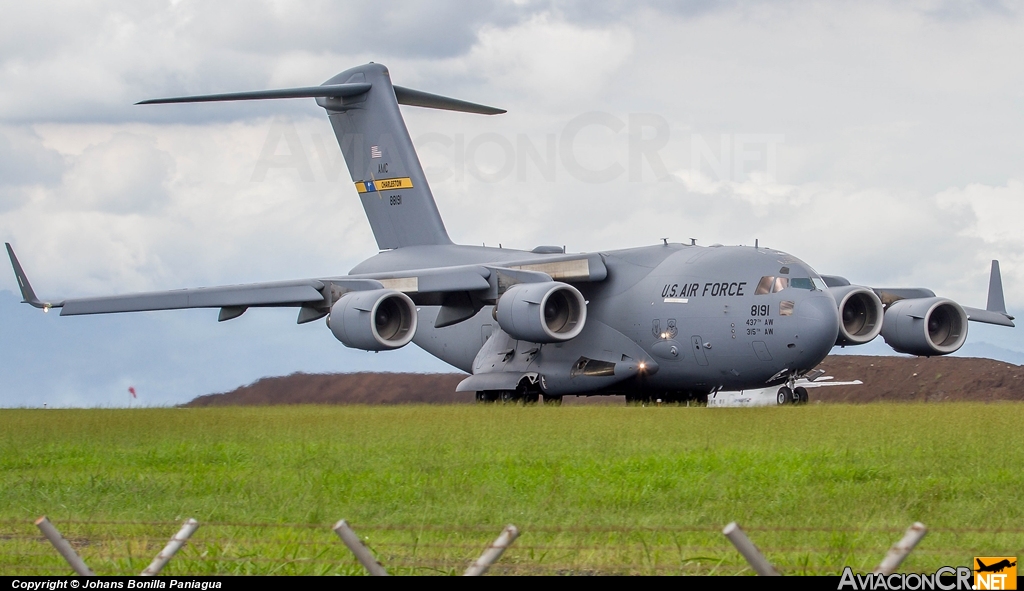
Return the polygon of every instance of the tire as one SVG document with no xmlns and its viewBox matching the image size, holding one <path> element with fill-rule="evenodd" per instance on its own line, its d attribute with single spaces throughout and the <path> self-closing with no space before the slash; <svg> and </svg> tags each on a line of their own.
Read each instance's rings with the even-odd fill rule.
<svg viewBox="0 0 1024 591">
<path fill-rule="evenodd" d="M 497 400 L 503 404 L 514 404 L 517 400 L 516 396 L 516 392 L 512 390 L 502 390 L 498 392 Z"/>
<path fill-rule="evenodd" d="M 517 401 L 521 401 L 526 405 L 536 404 L 539 400 L 540 394 L 538 390 L 531 387 L 529 383 L 524 380 L 517 387 L 515 393 L 515 397 Z"/>
<path fill-rule="evenodd" d="M 794 393 L 788 386 L 784 386 L 779 389 L 777 396 L 777 404 L 780 406 L 790 403 L 794 401 Z"/>
<path fill-rule="evenodd" d="M 802 405 L 807 404 L 809 400 L 809 395 L 807 389 L 803 387 L 798 387 L 794 389 L 795 403 Z"/>
</svg>

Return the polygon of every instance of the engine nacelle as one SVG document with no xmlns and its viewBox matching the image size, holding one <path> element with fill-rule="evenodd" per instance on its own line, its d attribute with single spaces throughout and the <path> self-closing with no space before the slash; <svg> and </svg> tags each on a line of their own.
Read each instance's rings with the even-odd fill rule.
<svg viewBox="0 0 1024 591">
<path fill-rule="evenodd" d="M 829 288 L 836 301 L 841 318 L 839 334 L 836 341 L 836 345 L 848 346 L 865 344 L 877 337 L 882 330 L 883 325 L 884 309 L 879 297 L 869 288 L 858 286 L 849 285 Z"/>
<path fill-rule="evenodd" d="M 946 355 L 957 351 L 965 342 L 968 329 L 968 318 L 961 306 L 949 299 L 935 297 L 929 298 L 899 300 L 891 304 L 885 312 L 881 333 L 887 344 L 898 352 L 922 356 Z"/>
<path fill-rule="evenodd" d="M 338 340 L 348 347 L 372 351 L 397 349 L 409 343 L 415 334 L 418 318 L 415 305 L 407 295 L 399 291 L 387 289 L 350 292 L 345 294 L 333 305 L 327 322 L 331 331 Z"/>
<path fill-rule="evenodd" d="M 551 281 L 540 283 L 524 283 L 513 285 L 500 297 L 495 310 L 495 318 L 502 330 L 517 340 L 524 340 L 537 343 L 550 343 L 567 341 L 577 336 L 583 329 L 586 318 L 586 302 L 581 293 L 574 287 L 564 283 Z"/>
</svg>

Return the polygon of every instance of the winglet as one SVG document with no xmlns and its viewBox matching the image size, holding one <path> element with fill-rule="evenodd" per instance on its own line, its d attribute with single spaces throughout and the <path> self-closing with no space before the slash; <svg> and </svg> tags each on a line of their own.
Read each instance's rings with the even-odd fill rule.
<svg viewBox="0 0 1024 591">
<path fill-rule="evenodd" d="M 991 270 L 988 294 L 987 305 L 986 310 L 1006 314 L 1005 304 L 999 264 L 998 260 L 993 260 L 991 264 Z"/>
<path fill-rule="evenodd" d="M 1001 277 L 998 260 L 992 260 L 987 305 L 985 310 L 961 306 L 968 315 L 968 320 L 990 324 L 1012 327 L 1014 318 L 1006 312 Z"/>
<path fill-rule="evenodd" d="M 23 298 L 23 303 L 27 303 L 37 308 L 45 310 L 54 307 L 59 307 L 63 304 L 52 304 L 48 302 L 44 302 L 38 299 L 23 269 L 14 252 L 12 247 L 9 243 L 5 243 Z"/>
</svg>

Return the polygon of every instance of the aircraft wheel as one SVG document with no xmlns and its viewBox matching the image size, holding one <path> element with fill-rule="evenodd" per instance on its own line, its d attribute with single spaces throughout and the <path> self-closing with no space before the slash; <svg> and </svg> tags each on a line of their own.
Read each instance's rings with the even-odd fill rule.
<svg viewBox="0 0 1024 591">
<path fill-rule="evenodd" d="M 807 404 L 809 399 L 809 395 L 807 389 L 803 387 L 798 387 L 794 389 L 795 403 L 800 405 Z"/>
<path fill-rule="evenodd" d="M 779 389 L 777 396 L 777 404 L 781 406 L 793 401 L 793 397 L 794 393 L 789 387 L 785 386 Z"/>
<path fill-rule="evenodd" d="M 538 391 L 530 387 L 530 384 L 524 381 L 517 386 L 515 393 L 515 397 L 517 401 L 520 400 L 525 404 L 536 404 L 539 400 L 540 396 Z"/>
<path fill-rule="evenodd" d="M 506 404 L 511 404 L 516 402 L 516 392 L 512 390 L 502 390 L 498 392 L 498 399 L 501 403 Z"/>
<path fill-rule="evenodd" d="M 544 395 L 543 398 L 543 404 L 551 406 L 561 406 L 563 400 L 562 396 L 548 396 Z"/>
<path fill-rule="evenodd" d="M 495 391 L 477 391 L 476 394 L 476 401 L 480 403 L 493 403 L 497 401 L 498 397 L 498 393 Z"/>
</svg>

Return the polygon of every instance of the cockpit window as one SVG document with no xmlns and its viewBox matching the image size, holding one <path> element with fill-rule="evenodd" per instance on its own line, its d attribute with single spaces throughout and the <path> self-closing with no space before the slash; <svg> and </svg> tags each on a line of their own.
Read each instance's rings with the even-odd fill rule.
<svg viewBox="0 0 1024 591">
<path fill-rule="evenodd" d="M 790 279 L 785 277 L 764 276 L 760 280 L 755 290 L 755 295 L 763 295 L 780 292 L 790 286 Z"/>
<path fill-rule="evenodd" d="M 797 277 L 791 278 L 783 277 L 765 276 L 760 279 L 755 290 L 755 295 L 764 295 L 772 293 L 777 293 L 789 287 L 796 289 L 815 291 L 820 291 L 825 290 L 827 286 L 821 278 L 817 276 L 807 277 Z"/>
</svg>

